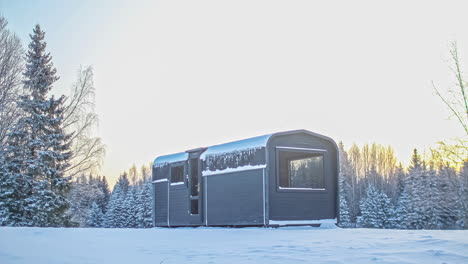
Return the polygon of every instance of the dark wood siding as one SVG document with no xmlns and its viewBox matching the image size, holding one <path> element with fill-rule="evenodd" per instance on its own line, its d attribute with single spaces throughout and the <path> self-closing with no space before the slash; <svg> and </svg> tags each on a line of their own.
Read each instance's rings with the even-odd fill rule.
<svg viewBox="0 0 468 264">
<path fill-rule="evenodd" d="M 168 185 L 167 187 L 168 182 L 161 182 L 159 183 L 153 183 L 154 192 L 155 198 L 155 225 L 158 226 L 167 226 L 167 195 L 168 197 L 167 191 Z"/>
<path fill-rule="evenodd" d="M 208 225 L 264 225 L 263 210 L 263 169 L 257 169 L 255 170 L 244 171 L 208 176 L 206 177 L 207 183 L 207 203 Z"/>
<path fill-rule="evenodd" d="M 269 141 L 268 150 L 269 169 L 268 173 L 269 183 L 269 220 L 306 220 L 333 219 L 337 217 L 337 177 L 338 173 L 337 162 L 337 151 L 335 143 L 319 137 L 312 136 L 306 133 L 299 133 L 295 134 L 273 136 Z M 327 150 L 324 154 L 324 178 L 325 190 L 279 190 L 278 183 L 278 177 L 277 148 L 278 146 L 297 148 L 320 149 Z"/>
<path fill-rule="evenodd" d="M 189 212 L 188 201 L 188 190 L 185 185 L 176 185 L 174 186 L 170 186 L 169 207 L 169 222 L 170 226 L 183 226 L 188 225 L 189 221 L 189 215 L 188 210 Z"/>
</svg>

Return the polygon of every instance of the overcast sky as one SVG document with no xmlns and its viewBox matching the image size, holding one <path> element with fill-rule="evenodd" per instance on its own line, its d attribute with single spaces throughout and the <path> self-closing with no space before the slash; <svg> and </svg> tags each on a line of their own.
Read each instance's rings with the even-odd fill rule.
<svg viewBox="0 0 468 264">
<path fill-rule="evenodd" d="M 94 65 L 97 94 L 97 112 L 100 118 L 99 134 L 107 146 L 107 153 L 102 173 L 112 180 L 135 163 L 139 166 L 161 155 L 279 131 L 304 128 L 343 141 L 347 149 L 354 142 L 360 145 L 373 142 L 393 145 L 400 159 L 407 162 L 413 148 L 427 148 L 439 141 L 463 135 L 463 131 L 454 120 L 448 120 L 449 112 L 434 94 L 431 85 L 432 80 L 442 89 L 452 86 L 454 79 L 448 67 L 450 42 L 457 40 L 463 64 L 468 68 L 468 5 L 466 1 L 391 1 L 383 4 L 378 1 L 173 1 L 52 1 L 0 0 L 0 13 L 8 19 L 10 28 L 21 37 L 26 48 L 34 24 L 39 23 L 46 32 L 48 47 L 61 79 L 55 85 L 55 93 L 67 93 L 80 65 Z"/>
</svg>

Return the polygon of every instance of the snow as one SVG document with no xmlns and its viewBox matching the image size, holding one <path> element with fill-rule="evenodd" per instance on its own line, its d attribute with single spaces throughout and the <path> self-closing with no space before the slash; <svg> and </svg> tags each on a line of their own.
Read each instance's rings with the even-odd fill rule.
<svg viewBox="0 0 468 264">
<path fill-rule="evenodd" d="M 335 224 L 337 223 L 337 219 L 323 219 L 319 220 L 269 220 L 269 224 L 272 225 L 277 225 L 281 226 L 290 225 L 299 225 L 318 224 Z"/>
<path fill-rule="evenodd" d="M 261 148 L 266 146 L 268 140 L 271 136 L 271 134 L 266 135 L 245 139 L 241 140 L 213 146 L 208 147 L 206 151 L 202 153 L 200 159 L 205 160 L 206 156 L 216 155 L 224 153 L 228 153 L 230 152 L 244 150 Z"/>
<path fill-rule="evenodd" d="M 162 179 L 161 179 L 153 181 L 153 183 L 157 183 L 166 182 L 169 180 L 166 178 Z"/>
<path fill-rule="evenodd" d="M 24 263 L 49 264 L 67 263 L 71 264 L 86 263 L 162 263 L 166 264 L 179 263 L 262 263 L 273 264 L 298 263 L 468 263 L 468 231 L 411 230 L 359 229 L 325 229 L 309 227 L 261 228 L 171 228 L 136 229 L 23 228 L 1 227 L 0 232 L 0 264 L 20 264 Z"/>
<path fill-rule="evenodd" d="M 162 156 L 161 156 L 155 159 L 153 165 L 154 166 L 156 167 L 165 165 L 169 163 L 179 162 L 182 161 L 186 161 L 188 158 L 188 153 L 184 152 L 179 153 L 173 154 Z"/>
<path fill-rule="evenodd" d="M 266 165 L 254 165 L 256 166 L 248 165 L 244 165 L 246 166 L 242 166 L 235 168 L 229 168 L 222 170 L 216 170 L 214 171 L 206 170 L 202 172 L 202 176 L 209 176 L 213 175 L 230 173 L 244 171 L 253 170 L 262 169 L 266 168 Z"/>
</svg>

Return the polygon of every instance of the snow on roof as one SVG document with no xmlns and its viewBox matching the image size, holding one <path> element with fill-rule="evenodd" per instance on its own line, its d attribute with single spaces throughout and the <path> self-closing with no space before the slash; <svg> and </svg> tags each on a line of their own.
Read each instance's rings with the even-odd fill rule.
<svg viewBox="0 0 468 264">
<path fill-rule="evenodd" d="M 272 134 L 265 135 L 251 138 L 250 138 L 218 145 L 215 145 L 207 148 L 207 149 L 200 157 L 203 161 L 207 156 L 233 152 L 235 151 L 253 149 L 265 147 L 269 138 L 270 138 Z"/>
<path fill-rule="evenodd" d="M 184 161 L 188 159 L 188 153 L 184 152 L 179 153 L 173 154 L 157 157 L 154 161 L 153 166 L 160 166 L 165 164 L 177 162 Z"/>
</svg>

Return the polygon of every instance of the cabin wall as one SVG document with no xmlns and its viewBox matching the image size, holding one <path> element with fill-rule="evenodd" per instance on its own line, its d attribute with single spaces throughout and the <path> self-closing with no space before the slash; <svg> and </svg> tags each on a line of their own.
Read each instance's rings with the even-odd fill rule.
<svg viewBox="0 0 468 264">
<path fill-rule="evenodd" d="M 168 186 L 169 182 L 167 181 L 170 168 L 169 164 L 163 166 L 153 167 L 152 176 L 153 184 L 154 206 L 153 211 L 154 209 L 153 217 L 154 215 L 154 226 L 167 226 L 168 222 L 167 223 L 168 207 Z M 154 183 L 158 180 L 159 182 Z M 166 181 L 163 180 L 166 179 Z"/>
<path fill-rule="evenodd" d="M 273 136 L 268 143 L 268 199 L 268 220 L 309 220 L 332 219 L 337 218 L 337 197 L 338 183 L 337 150 L 336 145 L 328 140 L 310 135 L 305 133 Z M 277 147 L 307 148 L 312 149 L 321 149 L 325 150 L 323 167 L 324 173 L 324 180 L 325 190 L 285 190 L 279 188 L 278 151 Z"/>
<path fill-rule="evenodd" d="M 263 197 L 264 193 L 263 184 L 263 169 L 250 170 L 212 175 L 203 177 L 206 190 L 205 212 L 207 215 L 207 224 L 211 226 L 222 226 L 231 225 L 235 226 L 250 225 L 264 225 L 264 208 Z"/>
<path fill-rule="evenodd" d="M 165 182 L 153 183 L 154 197 L 154 222 L 155 226 L 167 226 L 167 217 L 168 209 L 167 205 L 168 205 L 167 201 L 168 193 L 168 183 L 167 181 Z"/>
</svg>

